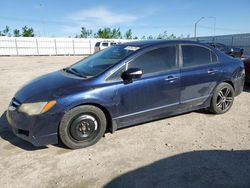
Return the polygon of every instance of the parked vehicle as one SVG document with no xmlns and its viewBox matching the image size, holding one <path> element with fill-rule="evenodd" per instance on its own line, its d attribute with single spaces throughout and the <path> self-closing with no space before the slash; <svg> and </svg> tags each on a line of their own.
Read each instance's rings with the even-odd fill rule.
<svg viewBox="0 0 250 188">
<path fill-rule="evenodd" d="M 250 58 L 246 59 L 245 58 L 244 63 L 245 69 L 246 77 L 245 81 L 248 83 L 250 83 Z"/>
<path fill-rule="evenodd" d="M 7 110 L 7 118 L 15 134 L 37 146 L 57 143 L 59 138 L 68 148 L 82 148 L 95 144 L 104 134 L 107 129 L 113 133 L 117 129 L 199 109 L 207 109 L 216 114 L 226 113 L 231 108 L 235 96 L 239 95 L 243 89 L 244 81 L 244 65 L 242 61 L 234 59 L 207 45 L 190 41 L 159 41 L 137 41 L 113 46 L 86 58 L 71 66 L 38 78 L 24 86 L 16 93 Z"/>
<path fill-rule="evenodd" d="M 97 42 L 95 45 L 94 52 L 96 53 L 111 46 L 118 44 L 117 42 L 111 41 L 103 41 L 101 42 Z"/>
<path fill-rule="evenodd" d="M 224 53 L 229 55 L 233 57 L 236 57 L 241 58 L 244 52 L 244 49 L 239 48 L 235 47 L 231 47 L 231 48 L 224 44 L 220 43 L 215 43 L 211 42 L 206 44 L 209 44 L 207 45 L 213 46 L 213 47 L 218 49 Z"/>
</svg>

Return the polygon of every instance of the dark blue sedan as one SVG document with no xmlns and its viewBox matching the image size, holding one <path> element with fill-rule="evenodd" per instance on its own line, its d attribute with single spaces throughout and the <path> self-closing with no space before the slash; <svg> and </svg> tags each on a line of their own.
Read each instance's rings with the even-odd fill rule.
<svg viewBox="0 0 250 188">
<path fill-rule="evenodd" d="M 213 48 L 204 44 L 190 41 L 171 41 L 160 40 L 156 41 L 139 41 L 121 44 L 106 49 L 78 62 L 71 66 L 35 79 L 20 89 L 13 98 L 7 110 L 7 118 L 15 134 L 37 146 L 57 143 L 59 139 L 69 148 L 82 148 L 95 144 L 104 134 L 108 130 L 113 132 L 117 129 L 199 109 L 207 109 L 213 113 L 220 114 L 227 112 L 231 108 L 235 96 L 239 95 L 243 89 L 245 73 L 243 62 L 232 58 Z"/>
</svg>

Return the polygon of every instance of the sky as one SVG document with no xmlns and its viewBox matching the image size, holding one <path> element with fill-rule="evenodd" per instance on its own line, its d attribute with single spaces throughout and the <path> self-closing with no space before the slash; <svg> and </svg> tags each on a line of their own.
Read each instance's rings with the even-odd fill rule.
<svg viewBox="0 0 250 188">
<path fill-rule="evenodd" d="M 197 25 L 197 36 L 209 36 L 214 35 L 214 25 L 216 35 L 244 33 L 250 33 L 250 0 L 243 0 L 239 1 L 231 0 L 158 0 L 151 1 L 135 0 L 104 0 L 92 0 L 88 1 L 84 0 L 3 0 L 0 4 L 0 30 L 4 29 L 7 24 L 12 30 L 19 29 L 26 25 L 34 28 L 36 35 L 50 37 L 73 37 L 77 34 L 80 34 L 81 27 L 91 29 L 95 32 L 100 28 L 106 27 L 119 28 L 124 34 L 128 29 L 132 29 L 133 36 L 142 37 L 143 35 L 147 36 L 151 35 L 155 36 L 166 31 L 169 35 L 173 33 L 177 36 L 188 35 L 193 36 L 195 22 L 204 17 Z"/>
</svg>

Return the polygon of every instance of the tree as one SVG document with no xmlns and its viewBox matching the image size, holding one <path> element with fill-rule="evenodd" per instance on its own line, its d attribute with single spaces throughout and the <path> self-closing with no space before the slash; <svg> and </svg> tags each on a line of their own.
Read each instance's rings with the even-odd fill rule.
<svg viewBox="0 0 250 188">
<path fill-rule="evenodd" d="M 34 37 L 35 36 L 34 31 L 32 27 L 30 28 L 29 28 L 26 26 L 25 25 L 22 29 L 22 36 L 25 37 Z"/>
<path fill-rule="evenodd" d="M 144 34 L 141 38 L 142 40 L 146 40 L 146 36 Z"/>
<path fill-rule="evenodd" d="M 182 34 L 178 37 L 176 38 L 181 39 L 185 38 L 186 37 Z"/>
<path fill-rule="evenodd" d="M 20 30 L 16 29 L 13 31 L 14 37 L 20 37 L 21 36 L 20 31 Z"/>
<path fill-rule="evenodd" d="M 122 37 L 122 35 L 119 27 L 118 29 L 113 28 L 115 29 L 107 28 L 102 28 L 104 29 L 99 29 L 97 33 L 94 36 L 97 38 L 112 39 L 110 38 L 115 39 L 123 38 Z"/>
<path fill-rule="evenodd" d="M 5 29 L 1 32 L 1 36 L 11 36 L 10 31 L 10 27 L 6 25 Z"/>
<path fill-rule="evenodd" d="M 111 33 L 111 36 L 110 37 L 114 39 L 118 39 L 122 38 L 122 37 L 121 33 L 120 28 L 116 29 L 114 28 Z"/>
<path fill-rule="evenodd" d="M 167 38 L 170 39 L 176 39 L 177 38 L 173 33 Z"/>
<path fill-rule="evenodd" d="M 99 29 L 97 33 L 95 35 L 96 38 L 100 38 L 107 39 L 111 38 L 111 29 L 109 28 L 102 28 L 104 29 Z"/>
<path fill-rule="evenodd" d="M 164 31 L 163 34 L 159 34 L 157 38 L 158 39 L 168 39 L 168 36 L 167 31 Z"/>
<path fill-rule="evenodd" d="M 81 30 L 80 38 L 87 38 L 92 37 L 92 33 L 93 33 L 91 29 L 90 30 L 85 28 L 86 27 L 82 27 Z"/>
<path fill-rule="evenodd" d="M 130 28 L 125 34 L 125 39 L 132 39 L 132 32 Z"/>
<path fill-rule="evenodd" d="M 147 38 L 148 40 L 152 40 L 153 38 L 152 34 L 151 36 L 150 34 Z"/>
</svg>

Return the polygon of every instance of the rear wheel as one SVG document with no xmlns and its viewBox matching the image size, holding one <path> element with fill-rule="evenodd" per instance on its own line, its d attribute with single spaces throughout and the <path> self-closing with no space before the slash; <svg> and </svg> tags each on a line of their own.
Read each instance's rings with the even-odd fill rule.
<svg viewBox="0 0 250 188">
<path fill-rule="evenodd" d="M 73 109 L 66 113 L 63 118 L 60 124 L 59 131 L 59 135 L 63 143 L 68 147 L 73 149 L 82 148 L 90 146 L 94 144 L 102 137 L 105 132 L 106 128 L 106 119 L 105 115 L 102 110 L 94 106 L 88 105 L 83 105 L 85 106 L 80 106 Z"/>
<path fill-rule="evenodd" d="M 226 83 L 220 83 L 216 88 L 214 92 L 209 110 L 213 113 L 218 114 L 222 114 L 228 111 L 231 107 L 233 103 L 235 94 L 234 91 L 233 87 L 230 84 Z"/>
</svg>

